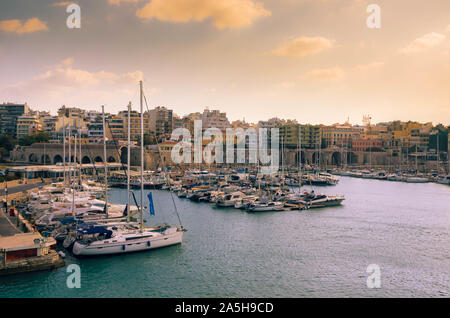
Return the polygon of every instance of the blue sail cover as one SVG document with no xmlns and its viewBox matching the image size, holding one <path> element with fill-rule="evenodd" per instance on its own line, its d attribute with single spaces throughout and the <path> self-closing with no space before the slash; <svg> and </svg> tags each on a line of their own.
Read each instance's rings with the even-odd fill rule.
<svg viewBox="0 0 450 318">
<path fill-rule="evenodd" d="M 151 191 L 148 195 L 149 203 L 150 214 L 153 215 L 155 215 L 154 205 L 153 204 L 152 194 Z"/>
<path fill-rule="evenodd" d="M 107 229 L 104 227 L 102 226 L 88 225 L 86 226 L 80 227 L 78 230 L 79 233 L 84 234 L 98 234 L 96 233 L 102 234 L 106 234 L 111 235 L 112 233 L 112 231 Z"/>
<path fill-rule="evenodd" d="M 65 218 L 59 219 L 59 223 L 60 222 L 64 225 L 74 223 L 78 221 L 73 217 L 69 217 Z"/>
</svg>

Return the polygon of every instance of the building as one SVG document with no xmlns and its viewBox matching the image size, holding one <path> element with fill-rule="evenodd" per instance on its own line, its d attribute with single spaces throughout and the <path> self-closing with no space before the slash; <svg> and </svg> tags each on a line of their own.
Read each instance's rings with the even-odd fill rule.
<svg viewBox="0 0 450 318">
<path fill-rule="evenodd" d="M 40 119 L 42 126 L 42 130 L 49 135 L 50 141 L 51 142 L 61 142 L 62 140 L 62 133 L 58 132 L 56 128 L 56 125 L 58 121 L 58 116 L 45 115 L 45 116 L 40 117 Z"/>
<path fill-rule="evenodd" d="M 42 124 L 40 120 L 38 119 L 36 115 L 23 115 L 17 118 L 17 139 L 24 138 L 22 137 L 36 135 L 43 130 Z"/>
<path fill-rule="evenodd" d="M 172 134 L 173 122 L 173 111 L 164 107 L 158 106 L 148 112 L 149 118 L 149 129 L 156 134 L 157 137 L 168 134 Z"/>
<path fill-rule="evenodd" d="M 259 127 L 257 128 L 263 128 L 267 129 L 276 128 L 281 126 L 286 123 L 285 121 L 278 118 L 272 118 L 266 121 L 259 121 L 257 126 Z"/>
<path fill-rule="evenodd" d="M 62 133 L 63 127 L 69 128 L 79 132 L 79 131 L 84 130 L 87 134 L 87 124 L 85 120 L 84 111 L 78 108 L 68 108 L 64 106 L 58 110 L 58 118 L 55 124 L 55 130 Z M 97 117 L 97 121 L 102 118 Z"/>
<path fill-rule="evenodd" d="M 124 122 L 125 119 L 121 117 L 115 116 L 110 117 L 112 118 L 108 118 L 107 125 L 107 129 L 110 133 L 112 138 L 117 141 L 123 141 L 127 139 L 127 131 Z"/>
<path fill-rule="evenodd" d="M 88 133 L 88 137 L 90 141 L 90 143 L 103 143 L 104 134 L 103 129 L 103 120 L 96 120 L 98 121 L 94 121 L 87 124 Z M 111 138 L 111 134 L 109 130 L 110 129 L 106 129 L 106 137 L 109 141 Z"/>
<path fill-rule="evenodd" d="M 202 122 L 203 130 L 205 130 L 209 128 L 217 128 L 221 130 L 221 131 L 225 131 L 226 129 L 231 127 L 231 126 L 226 115 L 226 113 L 223 113 L 218 110 L 213 110 L 205 109 L 203 113 L 201 118 Z"/>
<path fill-rule="evenodd" d="M 79 118 L 84 120 L 85 116 L 85 110 L 79 109 L 81 108 L 70 107 L 62 106 L 58 111 L 58 116 L 60 116 L 60 117 L 64 115 L 67 117 L 65 118 Z"/>
<path fill-rule="evenodd" d="M 359 137 L 364 131 L 364 127 L 355 126 L 347 125 L 341 125 L 338 124 L 330 126 L 323 126 L 322 129 L 323 137 L 325 145 L 328 148 L 338 147 L 341 148 L 341 147 L 349 149 L 352 145 L 352 140 Z"/>
<path fill-rule="evenodd" d="M 279 127 L 280 145 L 282 145 L 286 148 L 295 149 L 300 148 L 300 140 L 301 142 L 301 149 L 314 149 L 322 146 L 322 127 L 318 125 L 303 124 L 286 124 Z"/>
<path fill-rule="evenodd" d="M 361 138 L 357 139 L 353 139 L 352 144 L 352 150 L 357 151 L 366 151 L 370 149 L 381 149 L 383 145 L 383 141 L 380 139 L 366 139 Z"/>
<path fill-rule="evenodd" d="M 17 122 L 19 117 L 28 114 L 30 110 L 27 104 L 22 104 L 4 103 L 0 105 L 0 134 L 7 134 L 17 139 Z"/>
<path fill-rule="evenodd" d="M 135 111 L 130 111 L 130 137 L 131 141 L 136 142 L 140 140 L 141 130 L 141 116 L 139 112 Z M 124 134 L 126 141 L 128 138 L 128 111 L 120 111 L 117 116 L 117 118 L 122 120 L 123 124 Z M 152 134 L 149 129 L 149 118 L 148 114 L 144 114 L 143 120 L 144 122 L 144 134 Z"/>
</svg>

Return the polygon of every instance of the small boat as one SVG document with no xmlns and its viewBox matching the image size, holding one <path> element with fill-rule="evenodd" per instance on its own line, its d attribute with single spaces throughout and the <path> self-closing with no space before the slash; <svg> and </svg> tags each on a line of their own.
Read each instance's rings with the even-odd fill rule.
<svg viewBox="0 0 450 318">
<path fill-rule="evenodd" d="M 68 234 L 63 242 L 63 247 L 68 250 L 70 250 L 73 246 L 76 240 L 75 234 L 74 236 L 73 233 Z"/>
<path fill-rule="evenodd" d="M 187 196 L 187 191 L 183 189 L 184 190 L 180 190 L 177 194 L 178 197 L 181 198 L 186 198 Z"/>
<path fill-rule="evenodd" d="M 284 209 L 284 204 L 283 202 L 269 201 L 271 202 L 263 203 L 250 203 L 247 207 L 247 211 L 252 212 L 260 212 L 279 211 L 283 211 Z"/>
<path fill-rule="evenodd" d="M 421 177 L 406 177 L 406 182 L 409 183 L 427 183 L 429 180 L 427 178 Z"/>
<path fill-rule="evenodd" d="M 448 175 L 443 178 L 439 180 L 438 181 L 439 184 L 450 185 L 450 174 Z"/>
<path fill-rule="evenodd" d="M 312 192 L 313 193 L 306 193 L 303 197 L 299 202 L 309 208 L 316 208 L 336 206 L 341 205 L 342 203 L 345 199 L 345 197 L 341 195 L 335 195 L 331 196 L 331 195 L 316 194 Z"/>
<path fill-rule="evenodd" d="M 245 196 L 245 194 L 241 192 L 233 192 L 235 193 L 228 194 L 220 198 L 216 201 L 216 206 L 219 207 L 234 207 L 236 202 L 238 201 L 242 201 L 242 200 Z"/>
</svg>

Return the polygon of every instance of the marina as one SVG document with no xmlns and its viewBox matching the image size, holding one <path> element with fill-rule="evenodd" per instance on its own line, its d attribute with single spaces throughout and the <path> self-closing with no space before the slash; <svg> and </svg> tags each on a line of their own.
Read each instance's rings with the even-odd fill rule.
<svg viewBox="0 0 450 318">
<path fill-rule="evenodd" d="M 141 253 L 80 259 L 67 252 L 66 264 L 77 264 L 81 266 L 83 288 L 79 290 L 68 289 L 65 284 L 67 276 L 64 268 L 48 271 L 1 277 L 0 297 L 119 297 L 125 293 L 131 297 L 243 297 L 250 294 L 256 297 L 323 296 L 357 297 L 388 296 L 392 297 L 429 296 L 448 297 L 449 275 L 441 269 L 448 267 L 448 212 L 450 187 L 432 183 L 420 184 L 400 183 L 345 177 L 341 177 L 337 186 L 321 188 L 321 192 L 328 194 L 346 193 L 344 204 L 338 207 L 263 213 L 250 213 L 230 207 L 218 208 L 213 204 L 203 203 L 173 196 L 187 230 L 182 245 Z M 156 211 L 165 209 L 164 213 L 157 213 L 153 216 L 146 212 L 144 218 L 155 224 L 173 223 L 177 221 L 170 191 L 145 189 L 145 196 L 152 191 Z M 366 267 L 373 262 L 379 263 L 383 272 L 383 289 L 371 290 L 366 288 Z M 127 192 L 123 189 L 112 189 L 108 192 L 113 204 L 126 204 Z"/>
</svg>

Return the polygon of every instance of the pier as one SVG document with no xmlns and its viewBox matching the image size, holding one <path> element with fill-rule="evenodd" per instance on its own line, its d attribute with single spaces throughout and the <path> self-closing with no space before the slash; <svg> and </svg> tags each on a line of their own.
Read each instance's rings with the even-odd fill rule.
<svg viewBox="0 0 450 318">
<path fill-rule="evenodd" d="M 65 264 L 64 260 L 59 256 L 54 248 L 56 246 L 56 242 L 54 238 L 46 238 L 34 231 L 34 227 L 18 213 L 14 207 L 8 202 L 8 205 L 1 209 L 0 214 L 0 276 L 18 273 L 52 269 L 64 266 Z M 34 179 L 26 184 L 20 184 L 16 181 L 10 182 L 13 186 L 8 188 L 8 201 L 15 201 L 25 199 L 26 195 L 24 191 L 50 183 L 49 179 L 42 181 L 38 179 Z M 5 195 L 6 191 L 2 189 L 0 194 Z"/>
</svg>

